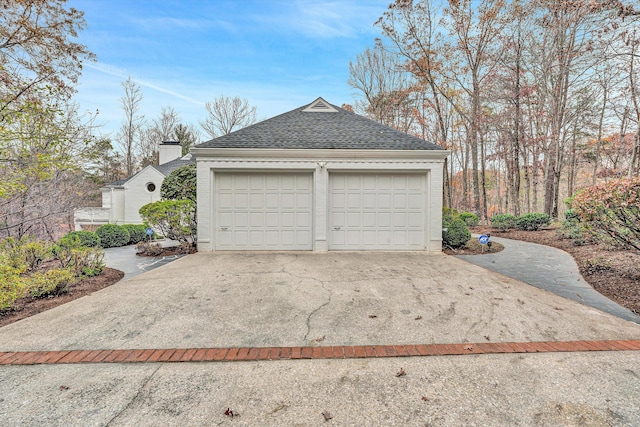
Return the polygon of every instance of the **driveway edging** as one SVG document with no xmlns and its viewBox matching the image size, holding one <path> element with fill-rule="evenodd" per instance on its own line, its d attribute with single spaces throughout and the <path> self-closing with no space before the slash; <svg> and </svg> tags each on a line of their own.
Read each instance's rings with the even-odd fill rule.
<svg viewBox="0 0 640 427">
<path fill-rule="evenodd" d="M 378 345 L 348 346 L 263 347 L 197 348 L 173 349 L 144 349 L 80 350 L 0 352 L 0 365 L 17 365 L 99 363 L 151 363 L 206 362 L 263 361 L 278 360 L 331 359 L 386 358 L 398 357 L 451 356 L 478 354 L 524 353 L 592 352 L 597 351 L 640 351 L 640 339 L 632 340 L 601 340 L 522 342 L 454 343 L 446 344 Z"/>
</svg>

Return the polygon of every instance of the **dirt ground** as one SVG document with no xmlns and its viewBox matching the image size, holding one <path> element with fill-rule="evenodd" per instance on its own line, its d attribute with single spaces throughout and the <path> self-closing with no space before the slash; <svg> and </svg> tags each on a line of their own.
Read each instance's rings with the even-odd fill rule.
<svg viewBox="0 0 640 427">
<path fill-rule="evenodd" d="M 479 234 L 491 232 L 494 236 L 537 243 L 558 248 L 572 255 L 576 261 L 585 280 L 601 293 L 614 301 L 640 315 L 640 255 L 629 251 L 609 250 L 600 245 L 575 246 L 570 239 L 563 239 L 554 228 L 537 231 L 526 231 L 512 230 L 500 232 L 479 227 L 472 231 Z M 107 267 L 102 275 L 86 279 L 73 286 L 67 294 L 40 299 L 32 298 L 24 298 L 17 301 L 15 308 L 11 311 L 0 314 L 0 327 L 60 305 L 109 286 L 121 280 L 124 273 Z M 443 251 L 448 254 L 462 254 L 467 255 L 499 252 L 504 249 L 502 245 L 494 242 L 490 249 L 479 245 L 476 239 L 472 239 L 466 247 L 454 250 L 445 247 Z M 162 255 L 170 255 L 181 252 L 178 248 L 167 248 Z"/>
</svg>

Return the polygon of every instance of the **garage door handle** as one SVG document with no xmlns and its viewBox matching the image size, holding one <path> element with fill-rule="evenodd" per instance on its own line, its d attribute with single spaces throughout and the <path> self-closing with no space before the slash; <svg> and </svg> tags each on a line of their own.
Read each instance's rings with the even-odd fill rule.
<svg viewBox="0 0 640 427">
<path fill-rule="evenodd" d="M 336 226 L 335 225 L 334 230 L 341 230 L 342 227 L 340 226 Z"/>
<path fill-rule="evenodd" d="M 225 231 L 229 228 L 227 227 L 220 227 L 220 230 Z"/>
</svg>

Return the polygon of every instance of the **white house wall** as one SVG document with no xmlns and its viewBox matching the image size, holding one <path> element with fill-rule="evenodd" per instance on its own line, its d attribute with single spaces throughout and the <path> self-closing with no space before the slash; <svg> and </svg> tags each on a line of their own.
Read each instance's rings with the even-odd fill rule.
<svg viewBox="0 0 640 427">
<path fill-rule="evenodd" d="M 211 251 L 217 248 L 214 240 L 215 220 L 214 193 L 216 172 L 277 172 L 296 171 L 313 173 L 314 193 L 313 238 L 313 251 L 324 251 L 328 249 L 327 239 L 328 223 L 328 201 L 329 173 L 334 172 L 368 172 L 372 173 L 389 172 L 418 172 L 426 174 L 426 198 L 429 208 L 425 208 L 425 250 L 436 252 L 441 251 L 441 222 L 443 158 L 449 153 L 443 150 L 429 158 L 392 158 L 364 158 L 360 159 L 348 158 L 327 159 L 317 158 L 284 159 L 267 156 L 254 158 L 234 157 L 215 158 L 197 154 L 198 233 L 198 246 L 200 251 Z"/>
<path fill-rule="evenodd" d="M 149 166 L 137 174 L 125 183 L 124 211 L 123 220 L 118 223 L 137 224 L 143 223 L 139 214 L 139 210 L 143 205 L 160 200 L 160 188 L 165 176 L 154 168 Z M 147 190 L 147 183 L 154 183 L 155 189 L 152 193 Z"/>
<path fill-rule="evenodd" d="M 110 223 L 123 224 L 125 217 L 125 192 L 124 188 L 111 188 L 111 194 Z"/>
</svg>

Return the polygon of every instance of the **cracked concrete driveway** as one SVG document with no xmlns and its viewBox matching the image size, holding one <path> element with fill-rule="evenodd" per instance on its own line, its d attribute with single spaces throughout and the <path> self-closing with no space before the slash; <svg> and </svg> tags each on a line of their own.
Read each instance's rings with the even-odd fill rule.
<svg viewBox="0 0 640 427">
<path fill-rule="evenodd" d="M 321 342 L 326 345 L 480 342 L 489 337 L 494 341 L 528 341 L 638 338 L 638 326 L 451 257 L 413 253 L 337 253 L 315 254 L 275 253 L 221 253 L 193 255 L 115 285 L 93 296 L 75 301 L 37 316 L 0 329 L 0 350 L 45 350 L 115 348 L 161 348 L 239 346 L 297 346 Z"/>
<path fill-rule="evenodd" d="M 296 346 L 634 339 L 640 338 L 640 326 L 452 257 L 414 253 L 201 253 L 186 257 L 83 298 L 0 329 L 0 351 L 35 351 L 39 350 Z M 226 423 L 241 425 L 319 425 L 325 422 L 321 412 L 332 412 L 331 425 L 640 425 L 640 352 L 619 352 L 507 355 L 478 355 L 349 360 L 318 360 L 159 364 L 154 363 L 14 366 L 0 366 L 0 417 L 11 425 L 203 425 Z M 242 415 L 232 419 L 223 414 L 228 406 Z M 401 366 L 408 374 L 395 377 Z"/>
</svg>

